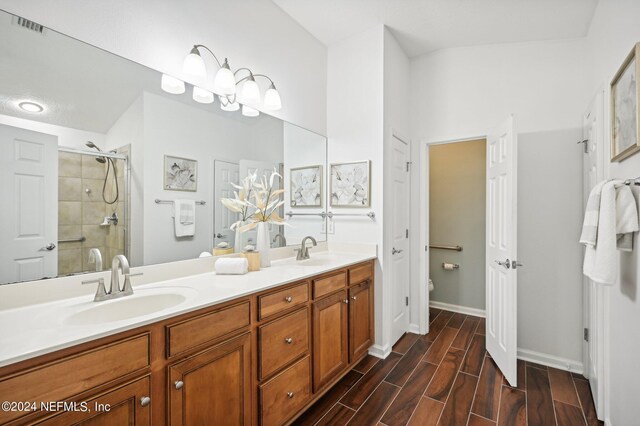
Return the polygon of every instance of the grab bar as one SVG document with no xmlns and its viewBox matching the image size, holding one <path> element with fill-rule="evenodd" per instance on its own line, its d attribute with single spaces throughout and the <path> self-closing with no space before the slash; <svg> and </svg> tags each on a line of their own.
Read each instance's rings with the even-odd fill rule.
<svg viewBox="0 0 640 426">
<path fill-rule="evenodd" d="M 435 244 L 433 245 L 429 245 L 429 248 L 439 249 L 450 250 L 461 252 L 463 249 L 463 247 L 458 245 L 454 246 L 446 245 L 439 245 Z"/>
<path fill-rule="evenodd" d="M 58 240 L 58 243 L 62 243 L 79 242 L 83 242 L 87 239 L 83 236 L 76 238 Z"/>
</svg>

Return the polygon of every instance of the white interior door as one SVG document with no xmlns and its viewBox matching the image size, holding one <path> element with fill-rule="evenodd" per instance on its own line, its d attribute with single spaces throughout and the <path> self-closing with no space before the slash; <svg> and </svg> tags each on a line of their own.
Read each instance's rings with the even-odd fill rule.
<svg viewBox="0 0 640 426">
<path fill-rule="evenodd" d="M 57 137 L 10 126 L 0 125 L 0 196 L 3 201 L 0 224 L 0 283 L 5 283 L 53 277 L 57 275 L 58 201 L 58 189 L 57 185 L 58 165 Z"/>
<path fill-rule="evenodd" d="M 583 373 L 589 380 L 594 402 L 599 419 L 604 419 L 604 320 L 605 298 L 608 287 L 597 284 L 587 277 L 583 275 L 584 327 L 588 330 L 584 340 L 583 355 L 585 368 Z M 604 163 L 603 140 L 604 133 L 603 94 L 600 90 L 593 100 L 583 118 L 583 205 L 585 208 L 591 189 L 604 178 Z"/>
<path fill-rule="evenodd" d="M 392 205 L 392 252 L 385 255 L 391 255 L 392 297 L 392 342 L 396 342 L 408 329 L 410 319 L 408 301 L 409 292 L 410 248 L 409 232 L 410 214 L 410 178 L 408 164 L 410 146 L 398 138 L 394 135 L 392 139 L 391 149 Z"/>
<path fill-rule="evenodd" d="M 241 159 L 239 163 L 240 175 L 240 179 L 242 179 L 250 173 L 257 173 L 257 178 L 262 180 L 262 176 L 266 176 L 268 181 L 275 167 L 277 172 L 281 173 L 277 164 L 267 162 Z M 280 226 L 269 224 L 268 227 L 270 235 L 270 240 L 272 245 L 277 234 L 281 232 Z M 247 241 L 251 244 L 255 244 L 257 240 L 257 232 L 255 229 L 246 233 Z M 274 186 L 278 188 L 282 188 L 282 180 L 277 177 Z"/>
<path fill-rule="evenodd" d="M 514 129 L 514 120 L 512 115 L 492 134 L 487 137 L 487 189 L 486 272 L 486 348 L 512 387 L 517 385 L 517 169 L 517 139 Z"/>
<path fill-rule="evenodd" d="M 218 160 L 214 160 L 214 200 L 216 200 L 214 209 L 214 245 L 222 242 L 226 242 L 233 246 L 235 239 L 235 232 L 229 227 L 239 219 L 237 213 L 233 213 L 226 208 L 218 201 L 222 198 L 234 198 L 234 189 L 231 183 L 238 184 L 239 180 L 239 168 L 238 164 Z"/>
</svg>

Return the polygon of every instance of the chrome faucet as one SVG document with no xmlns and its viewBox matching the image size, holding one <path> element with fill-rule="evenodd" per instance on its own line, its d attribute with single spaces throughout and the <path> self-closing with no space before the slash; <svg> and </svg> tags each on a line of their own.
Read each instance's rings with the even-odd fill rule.
<svg viewBox="0 0 640 426">
<path fill-rule="evenodd" d="M 282 247 L 286 246 L 286 240 L 285 236 L 281 233 L 277 233 L 272 240 L 272 242 L 274 245 L 279 238 L 282 244 Z"/>
<path fill-rule="evenodd" d="M 91 264 L 91 263 L 95 263 L 95 272 L 99 272 L 103 270 L 103 261 L 101 253 L 99 249 L 97 248 L 91 248 L 89 251 L 88 263 Z"/>
<path fill-rule="evenodd" d="M 314 237 L 310 236 L 305 236 L 307 237 L 304 237 L 301 243 L 301 248 L 299 249 L 295 249 L 297 252 L 296 260 L 305 260 L 310 258 L 308 250 L 308 247 L 306 247 L 306 242 L 309 238 L 312 242 L 313 246 L 317 246 L 317 242 Z"/>
<path fill-rule="evenodd" d="M 143 275 L 142 273 L 136 274 L 131 274 L 129 263 L 124 255 L 116 255 L 112 260 L 111 281 L 109 291 L 106 291 L 104 280 L 104 278 L 101 278 L 93 280 L 83 281 L 82 284 L 87 284 L 98 283 L 98 287 L 94 298 L 94 302 L 104 301 L 126 296 L 134 294 L 130 279 L 131 276 Z M 124 276 L 124 283 L 121 289 L 120 284 L 119 271 L 121 271 Z"/>
</svg>

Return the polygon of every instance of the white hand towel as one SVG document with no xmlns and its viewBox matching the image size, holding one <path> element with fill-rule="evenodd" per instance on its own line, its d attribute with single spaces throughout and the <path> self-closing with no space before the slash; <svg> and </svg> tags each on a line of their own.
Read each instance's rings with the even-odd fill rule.
<svg viewBox="0 0 640 426">
<path fill-rule="evenodd" d="M 175 236 L 178 237 L 193 236 L 195 233 L 195 200 L 178 199 L 173 202 L 173 212 L 175 232 Z"/>
<path fill-rule="evenodd" d="M 597 240 L 597 236 L 602 188 L 607 181 L 606 180 L 598 183 L 594 186 L 589 195 L 586 207 L 581 236 L 580 237 L 580 243 L 585 245 L 595 247 Z"/>
<path fill-rule="evenodd" d="M 617 249 L 621 251 L 625 251 L 629 252 L 633 250 L 633 233 L 639 231 L 638 212 L 634 196 L 630 186 L 622 185 L 616 189 L 616 223 L 617 245 Z"/>
<path fill-rule="evenodd" d="M 248 273 L 248 260 L 245 258 L 221 258 L 216 261 L 214 267 L 217 275 L 242 275 Z"/>
</svg>

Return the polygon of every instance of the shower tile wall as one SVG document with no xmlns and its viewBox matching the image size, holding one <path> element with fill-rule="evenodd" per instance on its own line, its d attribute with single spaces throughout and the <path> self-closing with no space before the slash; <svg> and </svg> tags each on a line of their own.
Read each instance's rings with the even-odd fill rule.
<svg viewBox="0 0 640 426">
<path fill-rule="evenodd" d="M 106 204 L 102 198 L 102 190 L 106 169 L 105 165 L 97 162 L 95 157 L 78 154 L 59 152 L 59 240 L 79 238 L 85 236 L 85 242 L 59 242 L 58 247 L 58 274 L 62 275 L 91 270 L 95 270 L 95 264 L 88 264 L 88 253 L 91 248 L 97 248 L 101 251 L 105 268 L 107 267 L 112 252 L 124 252 L 124 239 L 115 239 L 111 236 L 124 232 L 124 226 L 100 226 L 106 216 L 111 214 L 116 205 L 111 206 Z M 122 207 L 118 212 L 119 218 L 124 218 Z"/>
</svg>

